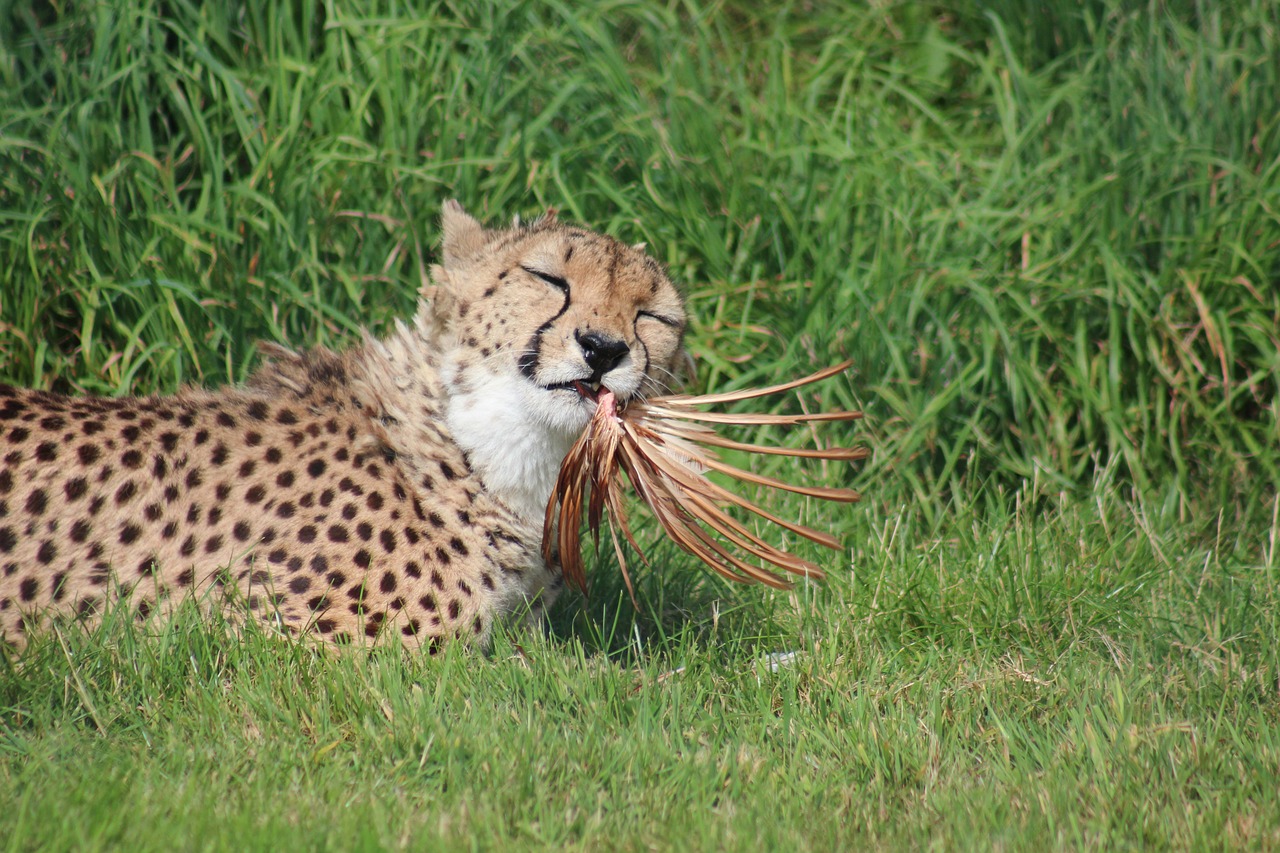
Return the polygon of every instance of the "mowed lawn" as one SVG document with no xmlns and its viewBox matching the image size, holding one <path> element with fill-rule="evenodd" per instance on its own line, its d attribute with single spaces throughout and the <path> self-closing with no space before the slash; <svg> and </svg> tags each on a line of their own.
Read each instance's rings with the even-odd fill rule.
<svg viewBox="0 0 1280 853">
<path fill-rule="evenodd" d="M 821 386 L 753 404 L 761 410 L 862 407 L 863 423 L 749 436 L 753 441 L 862 443 L 873 455 L 858 467 L 754 460 L 774 476 L 865 491 L 853 508 L 789 496 L 767 498 L 773 511 L 840 535 L 842 553 L 772 534 L 829 573 L 788 593 L 727 584 L 670 545 L 639 509 L 633 512 L 653 568 L 631 559 L 638 605 L 633 607 L 608 544 L 589 563 L 591 595 L 564 595 L 545 635 L 510 626 L 487 654 L 452 646 L 435 659 L 391 649 L 330 652 L 182 611 L 171 624 L 137 624 L 121 612 L 92 628 L 68 621 L 0 661 L 0 847 L 16 850 L 127 849 L 1278 849 L 1280 838 L 1280 2 L 1018 3 L 495 2 L 178 3 L 0 3 L 0 382 L 112 396 L 241 381 L 254 366 L 256 340 L 340 347 L 409 313 L 438 247 L 438 206 L 452 196 L 492 221 L 547 209 L 649 247 L 687 291 L 698 391 L 766 385 L 850 357 L 853 369 Z"/>
</svg>

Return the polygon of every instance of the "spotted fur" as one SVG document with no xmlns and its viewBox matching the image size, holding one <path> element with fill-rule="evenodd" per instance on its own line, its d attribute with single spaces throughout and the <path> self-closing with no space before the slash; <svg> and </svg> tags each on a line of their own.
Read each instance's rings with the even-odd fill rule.
<svg viewBox="0 0 1280 853">
<path fill-rule="evenodd" d="M 546 217 L 530 225 L 490 231 L 452 202 L 445 204 L 443 258 L 412 322 L 346 352 L 268 350 L 269 360 L 243 387 L 124 399 L 73 397 L 0 386 L 0 633 L 10 643 L 21 646 L 51 611 L 94 615 L 112 598 L 124 598 L 140 616 L 166 611 L 182 597 L 232 587 L 252 611 L 296 633 L 310 632 L 330 642 L 392 638 L 433 649 L 454 636 L 486 639 L 496 617 L 546 606 L 563 584 L 558 565 L 546 565 L 539 554 L 542 515 L 558 465 L 594 410 L 593 390 L 603 384 L 623 399 L 663 389 L 678 356 L 685 317 L 680 297 L 660 266 L 641 250 Z"/>
</svg>

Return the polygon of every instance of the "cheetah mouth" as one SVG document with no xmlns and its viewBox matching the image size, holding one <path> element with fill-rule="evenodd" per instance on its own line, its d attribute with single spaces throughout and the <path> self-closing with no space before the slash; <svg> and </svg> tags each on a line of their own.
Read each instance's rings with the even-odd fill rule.
<svg viewBox="0 0 1280 853">
<path fill-rule="evenodd" d="M 549 391 L 570 391 L 578 394 L 581 399 L 597 403 L 600 392 L 604 387 L 601 382 L 589 380 L 573 380 L 542 386 Z"/>
</svg>

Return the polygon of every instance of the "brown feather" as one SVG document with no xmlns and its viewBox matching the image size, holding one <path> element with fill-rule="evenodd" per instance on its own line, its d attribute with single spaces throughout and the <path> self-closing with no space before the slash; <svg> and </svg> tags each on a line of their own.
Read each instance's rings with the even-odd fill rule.
<svg viewBox="0 0 1280 853">
<path fill-rule="evenodd" d="M 802 449 L 746 443 L 720 436 L 705 424 L 754 425 L 786 425 L 861 419 L 860 411 L 839 411 L 797 414 L 768 414 L 703 412 L 695 406 L 729 403 L 787 391 L 836 375 L 850 365 L 846 362 L 793 381 L 766 388 L 699 396 L 677 395 L 632 402 L 620 408 L 607 388 L 601 391 L 595 415 L 563 461 L 544 519 L 543 557 L 551 561 L 553 541 L 567 582 L 586 591 L 586 578 L 581 553 L 581 520 L 585 503 L 587 526 L 598 546 L 600 522 L 607 518 L 611 541 L 629 593 L 635 600 L 630 575 L 617 530 L 648 566 L 648 561 L 632 533 L 621 487 L 621 471 L 674 543 L 725 577 L 740 582 L 760 582 L 782 589 L 792 585 L 785 577 L 734 552 L 798 576 L 820 578 L 824 575 L 817 565 L 771 545 L 721 507 L 728 503 L 825 547 L 839 549 L 840 543 L 834 536 L 779 517 L 708 479 L 704 472 L 710 469 L 747 483 L 837 502 L 856 502 L 861 496 L 853 489 L 796 485 L 721 462 L 714 449 L 849 462 L 867 457 L 866 449 L 846 447 Z M 728 543 L 722 545 L 704 526 Z"/>
</svg>

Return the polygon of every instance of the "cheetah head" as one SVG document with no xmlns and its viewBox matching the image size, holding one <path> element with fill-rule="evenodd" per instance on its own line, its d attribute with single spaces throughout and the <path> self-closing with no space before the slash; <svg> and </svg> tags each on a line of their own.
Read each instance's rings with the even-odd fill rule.
<svg viewBox="0 0 1280 853">
<path fill-rule="evenodd" d="M 490 490 L 539 519 L 564 454 L 594 413 L 598 389 L 607 388 L 622 401 L 668 389 L 681 357 L 685 315 L 682 298 L 659 264 L 640 248 L 557 221 L 552 213 L 530 224 L 503 230 L 487 229 L 454 201 L 445 203 L 443 214 L 443 264 L 432 269 L 436 286 L 431 305 L 434 323 L 448 330 L 441 339 L 448 342 L 443 375 L 448 395 L 447 410 L 451 430 Z"/>
</svg>

